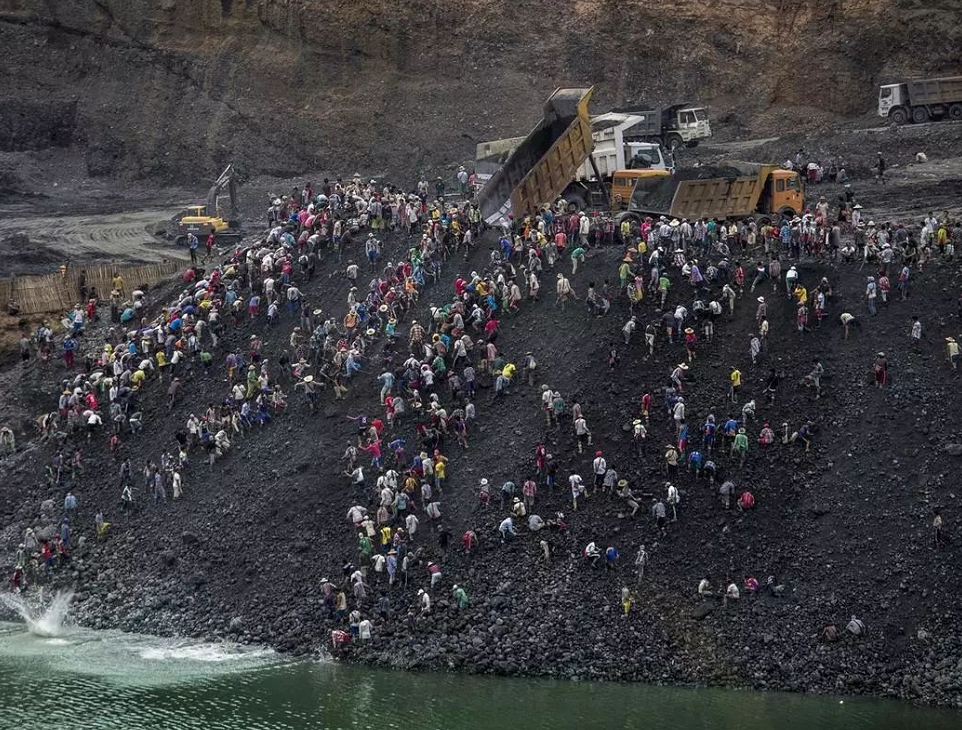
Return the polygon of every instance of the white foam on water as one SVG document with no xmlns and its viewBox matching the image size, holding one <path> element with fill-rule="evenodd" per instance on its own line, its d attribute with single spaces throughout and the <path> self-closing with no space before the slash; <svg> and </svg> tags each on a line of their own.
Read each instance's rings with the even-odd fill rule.
<svg viewBox="0 0 962 730">
<path fill-rule="evenodd" d="M 202 643 L 167 646 L 159 646 L 143 648 L 139 652 L 140 657 L 149 661 L 180 661 L 213 663 L 230 662 L 242 660 L 254 660 L 275 655 L 270 649 L 251 649 L 233 644 Z"/>
<path fill-rule="evenodd" d="M 214 674 L 231 674 L 262 670 L 287 661 L 268 648 L 230 643 L 214 643 L 182 638 L 169 639 L 112 630 L 95 630 L 73 627 L 63 636 L 63 617 L 65 613 L 60 607 L 40 615 L 38 610 L 19 600 L 4 600 L 5 604 L 14 609 L 24 619 L 23 623 L 0 623 L 0 655 L 3 659 L 34 667 L 41 665 L 47 671 L 95 676 L 123 686 L 162 686 L 205 679 Z"/>
</svg>

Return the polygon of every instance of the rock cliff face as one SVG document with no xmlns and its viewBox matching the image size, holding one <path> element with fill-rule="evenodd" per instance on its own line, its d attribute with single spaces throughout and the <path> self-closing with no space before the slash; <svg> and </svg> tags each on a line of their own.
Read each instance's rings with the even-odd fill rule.
<svg viewBox="0 0 962 730">
<path fill-rule="evenodd" d="M 15 151 L 77 145 L 84 150 L 89 174 L 185 181 L 208 178 L 231 159 L 247 173 L 284 173 L 312 169 L 413 174 L 471 157 L 477 140 L 523 132 L 535 120 L 543 98 L 557 85 L 596 84 L 596 109 L 623 103 L 691 100 L 711 104 L 719 129 L 764 132 L 871 114 L 878 81 L 908 74 L 955 71 L 960 40 L 957 0 L 553 0 L 464 0 L 456 3 L 443 0 L 111 0 L 0 0 L 0 73 L 0 151 Z"/>
</svg>

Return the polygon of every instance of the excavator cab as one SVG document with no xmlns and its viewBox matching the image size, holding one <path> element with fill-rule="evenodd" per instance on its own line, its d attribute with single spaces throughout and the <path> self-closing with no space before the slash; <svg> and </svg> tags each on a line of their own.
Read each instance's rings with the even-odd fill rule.
<svg viewBox="0 0 962 730">
<path fill-rule="evenodd" d="M 229 165 L 209 190 L 206 204 L 188 206 L 175 219 L 177 227 L 176 243 L 182 245 L 186 243 L 188 234 L 192 233 L 199 239 L 205 239 L 212 231 L 218 244 L 229 244 L 239 241 L 242 236 L 237 218 L 236 189 L 233 166 Z M 218 194 L 225 189 L 229 192 L 231 216 L 226 219 L 221 215 Z"/>
</svg>

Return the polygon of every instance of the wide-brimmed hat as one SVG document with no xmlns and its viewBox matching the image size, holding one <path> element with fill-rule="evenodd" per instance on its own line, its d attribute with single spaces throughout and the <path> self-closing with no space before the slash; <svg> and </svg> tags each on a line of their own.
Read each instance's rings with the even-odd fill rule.
<svg viewBox="0 0 962 730">
<path fill-rule="evenodd" d="M 765 298 L 764 296 L 760 296 L 756 298 L 758 302 L 763 303 L 765 302 Z"/>
<path fill-rule="evenodd" d="M 689 327 L 684 330 L 685 335 L 686 334 L 692 334 L 694 333 L 694 329 L 693 329 L 690 327 Z"/>
<path fill-rule="evenodd" d="M 310 383 L 314 381 L 314 377 L 312 375 L 308 375 L 303 378 L 303 382 L 308 383 Z"/>
</svg>

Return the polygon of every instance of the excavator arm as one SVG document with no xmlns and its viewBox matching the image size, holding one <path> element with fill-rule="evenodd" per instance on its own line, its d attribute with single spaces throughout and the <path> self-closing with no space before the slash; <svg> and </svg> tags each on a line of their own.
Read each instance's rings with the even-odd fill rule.
<svg viewBox="0 0 962 730">
<path fill-rule="evenodd" d="M 209 190 L 207 197 L 207 214 L 212 217 L 218 216 L 218 207 L 217 203 L 219 194 L 226 189 L 228 193 L 230 201 L 230 206 L 229 221 L 236 221 L 238 217 L 237 198 L 237 193 L 234 168 L 231 163 L 221 174 Z"/>
</svg>

